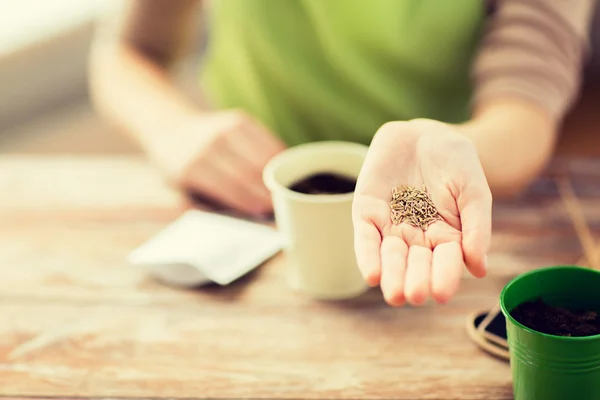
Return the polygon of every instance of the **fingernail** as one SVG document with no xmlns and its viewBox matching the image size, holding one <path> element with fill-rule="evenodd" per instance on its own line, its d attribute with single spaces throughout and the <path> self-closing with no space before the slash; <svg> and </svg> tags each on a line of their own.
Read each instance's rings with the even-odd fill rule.
<svg viewBox="0 0 600 400">
<path fill-rule="evenodd" d="M 374 270 L 367 274 L 366 281 L 369 286 L 374 287 L 379 286 L 381 277 L 379 273 L 378 272 Z"/>
</svg>

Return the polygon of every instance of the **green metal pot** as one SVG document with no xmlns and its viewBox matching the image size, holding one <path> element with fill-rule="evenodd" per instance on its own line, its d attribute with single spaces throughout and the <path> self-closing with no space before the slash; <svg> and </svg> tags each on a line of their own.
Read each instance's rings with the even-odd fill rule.
<svg viewBox="0 0 600 400">
<path fill-rule="evenodd" d="M 600 311 L 600 272 L 586 268 L 574 266 L 557 266 L 532 271 L 521 275 L 512 280 L 503 290 L 500 297 L 501 310 L 506 319 L 511 369 L 512 368 L 514 400 L 600 400 L 600 335 L 584 337 L 564 337 L 545 334 L 529 329 L 518 322 L 509 314 L 514 308 L 524 302 L 541 298 L 550 305 Z"/>
</svg>

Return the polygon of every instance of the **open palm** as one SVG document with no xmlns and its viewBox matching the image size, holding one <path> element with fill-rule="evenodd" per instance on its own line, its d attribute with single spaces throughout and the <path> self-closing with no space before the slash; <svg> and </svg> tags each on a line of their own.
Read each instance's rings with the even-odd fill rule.
<svg viewBox="0 0 600 400">
<path fill-rule="evenodd" d="M 357 262 L 366 281 L 373 286 L 380 285 L 385 298 L 390 305 L 399 306 L 407 302 L 414 305 L 422 305 L 431 294 L 438 303 L 446 303 L 457 291 L 465 264 L 472 275 L 479 278 L 486 275 L 486 255 L 490 245 L 492 197 L 475 148 L 469 140 L 458 134 L 449 125 L 429 120 L 414 120 L 407 122 L 391 122 L 379 129 L 372 142 L 358 180 L 353 205 L 353 219 Z M 394 224 L 391 219 L 389 206 L 392 188 L 400 185 L 425 186 L 443 220 L 434 222 L 424 231 L 405 222 Z"/>
</svg>

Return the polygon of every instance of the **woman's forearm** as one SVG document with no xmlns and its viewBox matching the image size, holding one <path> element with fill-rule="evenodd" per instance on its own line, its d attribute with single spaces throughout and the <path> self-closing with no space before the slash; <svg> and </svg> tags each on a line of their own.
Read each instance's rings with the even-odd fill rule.
<svg viewBox="0 0 600 400">
<path fill-rule="evenodd" d="M 551 158 L 558 130 L 564 117 L 574 104 L 578 96 L 584 57 L 588 49 L 588 33 L 596 0 L 561 1 L 549 0 L 526 1 L 516 0 L 496 0 L 496 11 L 490 17 L 473 66 L 474 89 L 473 104 L 475 109 L 472 121 L 459 128 L 476 146 L 493 193 L 497 196 L 514 195 L 530 183 L 542 170 Z"/>
<path fill-rule="evenodd" d="M 92 100 L 98 111 L 124 131 L 128 133 L 147 150 L 151 151 L 167 138 L 174 122 L 194 112 L 195 108 L 192 104 L 175 86 L 170 75 L 169 68 L 185 50 L 189 43 L 194 22 L 192 16 L 202 3 L 196 0 L 179 0 L 175 2 L 168 0 L 133 0 L 126 2 L 117 19 L 106 21 L 97 34 L 92 47 L 90 62 L 90 87 Z"/>
<path fill-rule="evenodd" d="M 168 134 L 175 121 L 193 113 L 195 109 L 189 101 L 176 89 L 166 71 L 157 66 L 128 46 L 120 43 L 110 47 L 96 47 L 93 52 L 90 75 L 91 79 L 90 86 L 93 102 L 100 113 L 130 135 L 143 147 L 148 151 L 153 151 Z"/>
<path fill-rule="evenodd" d="M 556 140 L 556 124 L 550 116 L 542 110 L 526 103 L 522 103 L 517 100 L 498 100 L 487 105 L 479 111 L 472 121 L 458 127 L 458 132 L 468 137 L 475 145 L 492 192 L 496 198 L 509 197 L 515 196 L 534 180 L 546 166 L 551 158 Z"/>
</svg>

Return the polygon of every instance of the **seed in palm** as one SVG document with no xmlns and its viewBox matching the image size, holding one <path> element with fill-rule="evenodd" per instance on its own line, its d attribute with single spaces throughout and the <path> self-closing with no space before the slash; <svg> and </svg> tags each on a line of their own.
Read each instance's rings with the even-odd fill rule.
<svg viewBox="0 0 600 400">
<path fill-rule="evenodd" d="M 406 185 L 402 185 L 393 188 L 390 204 L 391 216 L 393 224 L 398 224 L 406 222 L 413 226 L 421 228 L 425 232 L 434 221 L 443 220 L 426 190 Z"/>
</svg>

